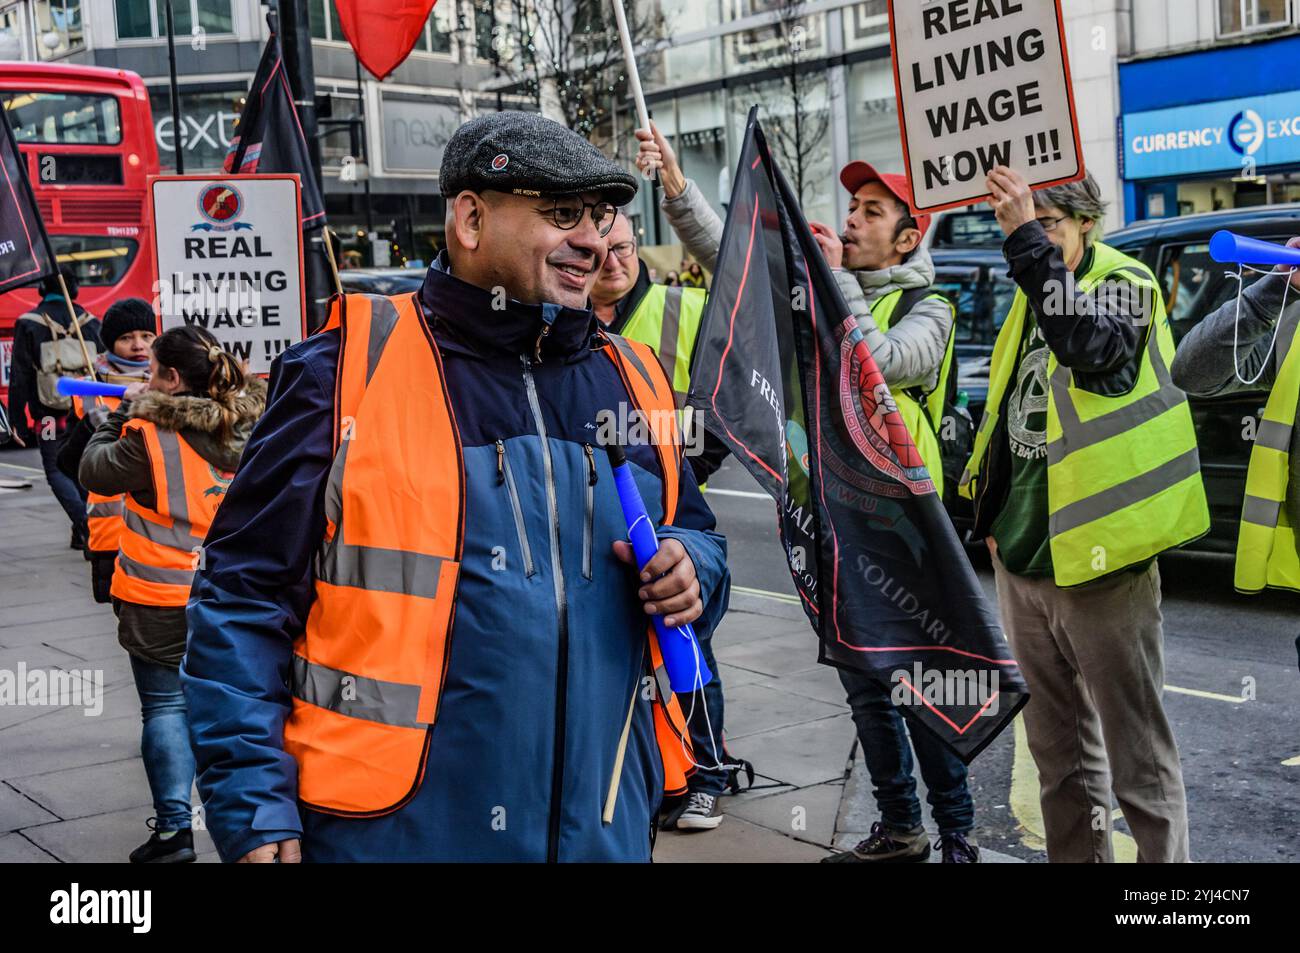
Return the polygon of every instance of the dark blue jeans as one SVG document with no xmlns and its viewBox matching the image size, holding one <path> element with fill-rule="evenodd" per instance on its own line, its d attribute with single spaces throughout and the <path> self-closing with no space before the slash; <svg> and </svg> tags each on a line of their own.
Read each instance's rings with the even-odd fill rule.
<svg viewBox="0 0 1300 953">
<path fill-rule="evenodd" d="M 691 712 L 692 695 L 683 695 L 678 698 L 684 714 L 692 712 L 688 725 L 691 737 L 694 760 L 701 765 L 712 765 L 723 760 L 724 699 L 720 675 L 712 649 L 712 633 L 699 628 L 696 632 L 703 660 L 713 674 L 713 678 L 694 699 L 694 711 Z M 689 791 L 718 795 L 727 789 L 728 771 L 698 768 L 688 780 Z"/>
<path fill-rule="evenodd" d="M 143 724 L 142 753 L 159 831 L 190 829 L 192 820 L 191 789 L 195 772 L 195 762 L 190 744 L 185 700 L 181 689 L 178 669 L 145 661 L 134 655 L 130 656 L 134 678 L 141 703 Z"/>
<path fill-rule="evenodd" d="M 85 492 L 79 485 L 58 469 L 56 462 L 61 445 L 58 439 L 43 439 L 38 433 L 37 441 L 42 464 L 50 489 L 71 520 L 74 528 L 86 529 L 87 518 L 86 513 L 87 506 Z"/>
<path fill-rule="evenodd" d="M 938 740 L 924 730 L 911 731 L 911 746 L 903 716 L 892 702 L 888 691 L 878 683 L 862 674 L 841 669 L 839 675 L 847 694 L 865 763 L 873 786 L 873 792 L 885 826 L 898 830 L 914 829 L 923 822 L 913 774 L 912 747 L 928 790 L 927 800 L 940 835 L 968 833 L 974 827 L 974 807 L 967 783 L 967 767 Z"/>
</svg>

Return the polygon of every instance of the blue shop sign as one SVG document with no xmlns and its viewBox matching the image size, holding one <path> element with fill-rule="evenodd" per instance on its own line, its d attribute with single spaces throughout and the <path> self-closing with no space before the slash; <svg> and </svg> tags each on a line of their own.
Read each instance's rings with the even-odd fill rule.
<svg viewBox="0 0 1300 953">
<path fill-rule="evenodd" d="M 1125 178 L 1131 181 L 1203 173 L 1257 174 L 1259 168 L 1300 163 L 1300 93 L 1296 91 L 1126 114 L 1123 119 Z"/>
</svg>

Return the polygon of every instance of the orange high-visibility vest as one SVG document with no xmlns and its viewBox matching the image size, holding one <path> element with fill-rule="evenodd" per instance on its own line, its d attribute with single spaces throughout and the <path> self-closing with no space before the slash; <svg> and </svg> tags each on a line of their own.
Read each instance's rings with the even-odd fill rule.
<svg viewBox="0 0 1300 953">
<path fill-rule="evenodd" d="M 183 607 L 187 602 L 195 570 L 201 563 L 202 543 L 234 473 L 216 468 L 199 455 L 179 433 L 161 428 L 149 421 L 134 417 L 124 425 L 123 436 L 132 429 L 141 433 L 149 457 L 156 500 L 154 509 L 142 505 L 131 492 L 126 494 L 118 556 L 110 592 L 112 596 L 131 603 L 161 607 Z"/>
<path fill-rule="evenodd" d="M 325 330 L 340 329 L 341 343 L 335 406 L 335 455 L 325 494 L 326 529 L 314 565 L 314 601 L 303 633 L 295 640 L 291 671 L 292 709 L 284 727 L 284 748 L 298 763 L 298 798 L 313 810 L 349 816 L 375 816 L 395 812 L 420 789 L 446 674 L 464 535 L 465 479 L 459 433 L 445 383 L 440 353 L 415 295 L 384 297 L 351 295 L 334 301 Z M 650 416 L 664 476 L 665 524 L 675 517 L 681 461 L 672 390 L 650 348 L 612 336 L 603 351 L 618 369 L 635 403 Z M 681 793 L 691 766 L 689 737 L 681 707 L 672 694 L 653 628 L 647 625 L 649 668 L 657 683 L 654 722 L 668 792 Z M 418 474 L 422 492 L 410 494 L 410 474 Z"/>
<path fill-rule="evenodd" d="M 124 494 L 108 496 L 87 491 L 88 548 L 93 552 L 112 553 L 118 552 L 123 524 Z M 90 398 L 89 402 L 81 396 L 73 396 L 72 403 L 76 416 L 83 418 L 92 415 L 99 416 L 98 420 L 92 418 L 91 423 L 96 426 L 102 422 L 103 416 L 120 406 L 120 398 L 100 396 Z"/>
</svg>

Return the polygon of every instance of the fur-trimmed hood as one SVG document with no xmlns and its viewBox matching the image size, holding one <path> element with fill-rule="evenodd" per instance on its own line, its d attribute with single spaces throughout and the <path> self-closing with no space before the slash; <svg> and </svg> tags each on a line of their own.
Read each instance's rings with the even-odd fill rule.
<svg viewBox="0 0 1300 953">
<path fill-rule="evenodd" d="M 130 416 L 152 422 L 162 429 L 183 433 L 197 452 L 214 465 L 225 470 L 234 470 L 254 425 L 265 409 L 267 390 L 265 382 L 258 378 L 249 377 L 243 392 L 236 398 L 234 406 L 237 416 L 230 438 L 223 440 L 220 434 L 222 417 L 219 406 L 211 398 L 188 395 L 169 395 L 156 391 L 149 391 L 130 402 Z"/>
</svg>

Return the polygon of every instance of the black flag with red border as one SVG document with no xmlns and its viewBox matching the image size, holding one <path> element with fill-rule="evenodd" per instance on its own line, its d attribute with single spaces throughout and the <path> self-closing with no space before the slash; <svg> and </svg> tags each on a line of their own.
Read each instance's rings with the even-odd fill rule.
<svg viewBox="0 0 1300 953">
<path fill-rule="evenodd" d="M 26 160 L 20 151 L 4 110 L 0 108 L 0 293 L 38 282 L 56 272 L 57 265 L 27 175 Z"/>
<path fill-rule="evenodd" d="M 241 113 L 235 136 L 225 161 L 225 171 L 229 173 L 296 173 L 300 178 L 302 229 L 309 230 L 325 224 L 325 207 L 320 188 L 314 174 L 307 142 L 297 114 L 285 69 L 278 35 L 273 33 L 268 40 Z"/>
<path fill-rule="evenodd" d="M 820 641 L 820 661 L 872 675 L 912 723 L 934 732 L 967 764 L 994 739 L 1028 700 L 1027 690 L 999 624 L 875 362 L 804 217 L 798 201 L 770 153 L 755 110 L 750 115 L 708 306 L 693 360 L 690 405 L 707 428 L 721 439 L 777 503 L 781 536 L 797 592 Z"/>
</svg>

